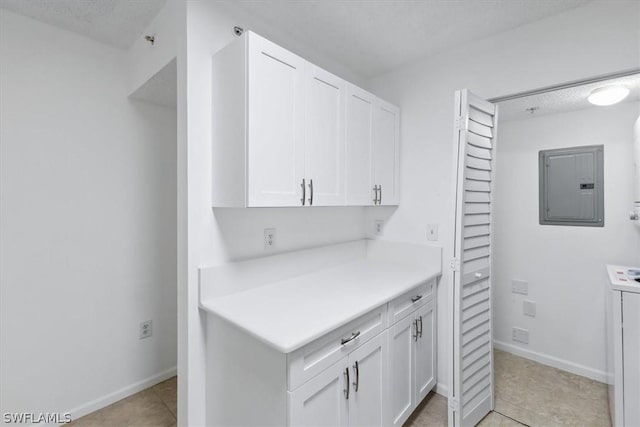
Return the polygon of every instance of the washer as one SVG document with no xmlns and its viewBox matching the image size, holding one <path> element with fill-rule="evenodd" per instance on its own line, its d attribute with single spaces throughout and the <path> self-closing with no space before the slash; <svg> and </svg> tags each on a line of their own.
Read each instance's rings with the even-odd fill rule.
<svg viewBox="0 0 640 427">
<path fill-rule="evenodd" d="M 639 267 L 617 266 L 607 265 L 607 348 L 607 355 L 609 394 L 609 403 L 612 425 L 618 427 L 635 427 L 640 426 L 640 282 L 636 281 Z"/>
</svg>

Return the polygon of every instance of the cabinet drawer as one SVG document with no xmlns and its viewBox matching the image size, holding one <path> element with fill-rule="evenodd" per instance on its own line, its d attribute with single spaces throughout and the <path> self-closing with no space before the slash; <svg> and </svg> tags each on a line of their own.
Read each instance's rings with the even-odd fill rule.
<svg viewBox="0 0 640 427">
<path fill-rule="evenodd" d="M 376 309 L 312 342 L 288 355 L 288 390 L 292 391 L 301 385 L 341 359 L 354 349 L 361 345 L 381 332 L 387 327 L 387 306 L 384 305 Z"/>
<path fill-rule="evenodd" d="M 391 325 L 402 319 L 424 304 L 432 299 L 435 287 L 435 281 L 432 280 L 417 287 L 395 299 L 389 303 L 388 314 L 388 324 Z"/>
</svg>

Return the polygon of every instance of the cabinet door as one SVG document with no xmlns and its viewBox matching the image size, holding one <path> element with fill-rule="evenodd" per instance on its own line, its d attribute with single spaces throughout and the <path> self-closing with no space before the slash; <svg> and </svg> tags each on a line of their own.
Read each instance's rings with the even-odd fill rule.
<svg viewBox="0 0 640 427">
<path fill-rule="evenodd" d="M 387 424 L 395 426 L 402 426 L 413 410 L 415 406 L 414 395 L 414 378 L 413 357 L 416 326 L 413 315 L 410 315 L 397 323 L 389 329 L 389 383 L 387 400 L 389 407 L 387 412 L 389 420 Z"/>
<path fill-rule="evenodd" d="M 305 143 L 305 176 L 307 183 L 307 204 L 321 206 L 345 205 L 344 175 L 345 169 L 345 138 L 344 134 L 345 108 L 345 81 L 327 72 L 312 64 L 307 64 L 306 90 Z"/>
<path fill-rule="evenodd" d="M 381 205 L 397 205 L 399 201 L 399 142 L 400 134 L 399 130 L 400 120 L 400 114 L 398 108 L 382 100 L 378 100 L 378 104 L 375 110 L 373 148 L 373 171 L 374 175 L 373 184 L 382 187 L 379 196 Z"/>
<path fill-rule="evenodd" d="M 415 401 L 417 406 L 422 401 L 435 385 L 436 379 L 436 348 L 435 344 L 436 334 L 436 325 L 434 305 L 434 301 L 431 300 L 418 310 L 415 316 L 418 322 L 418 326 L 419 334 L 414 346 L 415 350 L 415 389 L 416 397 Z"/>
<path fill-rule="evenodd" d="M 627 292 L 622 292 L 622 311 L 624 323 L 622 340 L 623 344 L 623 387 L 624 423 L 619 423 L 629 426 L 640 426 L 640 410 L 638 403 L 640 400 L 640 294 Z"/>
<path fill-rule="evenodd" d="M 359 88 L 349 84 L 347 88 L 346 109 L 346 171 L 346 191 L 347 205 L 372 205 L 375 197 L 373 190 L 372 175 L 373 170 L 372 157 L 373 129 L 374 111 L 376 99 L 373 95 Z"/>
<path fill-rule="evenodd" d="M 301 186 L 304 169 L 304 96 L 305 60 L 282 48 L 252 33 L 249 36 L 248 73 L 248 129 L 247 144 L 248 206 L 301 206 L 302 191 Z"/>
<path fill-rule="evenodd" d="M 309 381 L 292 392 L 288 392 L 289 400 L 289 426 L 328 426 L 335 427 L 348 425 L 348 403 L 346 390 L 349 386 L 347 381 L 348 361 L 346 356 L 339 362 L 331 366 Z"/>
<path fill-rule="evenodd" d="M 384 409 L 387 404 L 384 393 L 387 381 L 387 364 L 388 360 L 387 351 L 387 330 L 352 352 L 349 356 L 349 364 L 351 371 L 351 394 L 349 400 L 349 426 L 367 426 L 372 427 L 386 425 Z"/>
</svg>

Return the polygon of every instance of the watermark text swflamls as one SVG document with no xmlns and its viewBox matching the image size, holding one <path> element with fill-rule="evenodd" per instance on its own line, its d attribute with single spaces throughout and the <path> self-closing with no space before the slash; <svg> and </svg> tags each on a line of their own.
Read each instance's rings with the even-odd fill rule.
<svg viewBox="0 0 640 427">
<path fill-rule="evenodd" d="M 62 424 L 71 422 L 71 413 L 62 413 L 44 412 L 40 413 L 20 412 L 14 413 L 3 413 L 3 422 L 6 424 L 29 424 L 52 423 Z"/>
</svg>

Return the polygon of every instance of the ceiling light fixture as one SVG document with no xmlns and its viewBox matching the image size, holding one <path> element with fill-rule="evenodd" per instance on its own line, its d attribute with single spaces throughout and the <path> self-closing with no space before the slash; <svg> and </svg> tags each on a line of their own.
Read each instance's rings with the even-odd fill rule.
<svg viewBox="0 0 640 427">
<path fill-rule="evenodd" d="M 623 86 L 607 86 L 594 89 L 588 97 L 588 101 L 592 104 L 599 106 L 606 106 L 615 104 L 621 101 L 627 97 L 629 93 L 629 89 Z"/>
</svg>

